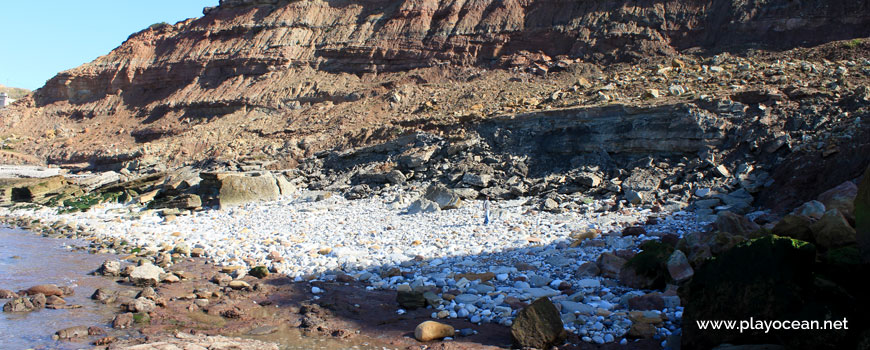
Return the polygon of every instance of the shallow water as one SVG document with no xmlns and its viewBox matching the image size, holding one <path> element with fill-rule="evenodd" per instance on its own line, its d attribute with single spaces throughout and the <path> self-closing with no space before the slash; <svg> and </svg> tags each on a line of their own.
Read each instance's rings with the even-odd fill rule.
<svg viewBox="0 0 870 350">
<path fill-rule="evenodd" d="M 95 303 L 89 298 L 97 288 L 121 289 L 112 279 L 90 275 L 103 261 L 118 257 L 110 255 L 94 254 L 70 250 L 69 246 L 87 246 L 87 241 L 47 238 L 21 230 L 0 227 L 0 289 L 8 289 L 16 292 L 40 284 L 51 284 L 72 286 L 76 294 L 64 298 L 68 305 L 82 305 L 81 309 L 54 310 L 46 309 L 25 313 L 0 313 L 0 350 L 47 349 L 69 350 L 93 348 L 87 341 L 75 342 L 54 341 L 51 337 L 58 330 L 75 326 L 99 326 L 110 332 L 110 323 L 115 314 L 113 307 Z M 375 349 L 380 350 L 385 348 L 362 342 L 350 342 L 328 337 L 306 337 L 297 329 L 289 327 L 280 327 L 272 334 L 255 336 L 240 334 L 235 336 L 279 343 L 282 350 L 308 349 L 337 350 L 356 349 Z M 0 300 L 0 305 L 4 304 L 9 300 Z"/>
<path fill-rule="evenodd" d="M 55 341 L 50 337 L 58 330 L 75 326 L 99 326 L 105 329 L 114 315 L 110 307 L 93 302 L 89 297 L 97 288 L 110 287 L 116 284 L 110 279 L 87 275 L 110 256 L 71 251 L 65 247 L 72 245 L 83 246 L 87 242 L 72 240 L 47 238 L 24 231 L 0 227 L 0 288 L 18 291 L 39 284 L 55 284 L 59 286 L 67 285 L 73 287 L 75 294 L 64 298 L 68 305 L 82 305 L 80 309 L 53 310 L 45 309 L 27 313 L 0 313 L 0 348 L 12 350 L 21 349 L 91 349 L 90 343 L 61 342 Z M 9 300 L 0 300 L 4 304 Z"/>
</svg>

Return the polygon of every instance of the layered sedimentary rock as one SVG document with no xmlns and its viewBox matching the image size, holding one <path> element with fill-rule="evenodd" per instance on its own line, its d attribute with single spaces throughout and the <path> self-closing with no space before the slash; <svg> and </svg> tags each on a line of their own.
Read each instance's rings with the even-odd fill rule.
<svg viewBox="0 0 870 350">
<path fill-rule="evenodd" d="M 204 16 L 170 25 L 156 25 L 134 34 L 122 46 L 86 65 L 60 73 L 3 115 L 3 129 L 44 140 L 20 145 L 23 151 L 54 162 L 77 162 L 101 158 L 124 160 L 151 153 L 182 159 L 234 158 L 242 149 L 260 149 L 272 155 L 289 142 L 302 149 L 288 158 L 372 139 L 387 139 L 401 130 L 384 126 L 407 117 L 429 91 L 428 83 L 454 79 L 472 79 L 479 74 L 456 67 L 511 68 L 545 72 L 575 61 L 602 63 L 673 54 L 693 47 L 714 52 L 735 46 L 781 48 L 870 35 L 870 1 L 795 1 L 779 0 L 751 1 L 700 0 L 692 1 L 577 1 L 545 0 L 401 1 L 371 0 L 287 1 L 222 1 L 219 7 L 206 9 Z M 419 88 L 416 99 L 402 97 L 405 84 Z"/>
</svg>

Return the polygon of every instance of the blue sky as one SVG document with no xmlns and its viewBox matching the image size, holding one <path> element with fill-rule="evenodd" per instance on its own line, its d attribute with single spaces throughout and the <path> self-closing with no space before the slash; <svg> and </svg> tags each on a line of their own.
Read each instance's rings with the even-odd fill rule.
<svg viewBox="0 0 870 350">
<path fill-rule="evenodd" d="M 189 18 L 202 16 L 202 9 L 207 6 L 216 6 L 219 0 L 42 0 L 36 1 L 0 1 L 0 84 L 11 87 L 19 87 L 33 90 L 41 86 L 58 72 L 72 68 L 93 60 L 117 47 L 131 34 L 159 22 L 174 23 Z"/>
</svg>

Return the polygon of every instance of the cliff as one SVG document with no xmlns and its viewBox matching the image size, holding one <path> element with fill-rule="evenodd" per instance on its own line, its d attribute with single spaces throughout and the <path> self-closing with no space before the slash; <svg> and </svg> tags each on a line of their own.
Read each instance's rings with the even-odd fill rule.
<svg viewBox="0 0 870 350">
<path fill-rule="evenodd" d="M 513 0 L 430 1 L 342 0 L 315 1 L 233 0 L 205 10 L 203 17 L 168 25 L 156 25 L 130 36 L 120 47 L 90 63 L 58 74 L 16 107 L 4 113 L 2 132 L 32 137 L 20 146 L 22 150 L 53 162 L 77 162 L 105 158 L 124 160 L 149 152 L 183 160 L 221 159 L 262 153 L 295 159 L 323 149 L 361 144 L 404 132 L 400 122 L 423 110 L 425 117 L 442 117 L 481 103 L 481 114 L 505 113 L 505 108 L 490 106 L 480 87 L 489 84 L 495 92 L 511 92 L 516 99 L 539 98 L 553 88 L 545 83 L 531 84 L 517 73 L 551 74 L 557 71 L 589 71 L 584 63 L 601 64 L 644 61 L 648 58 L 763 48 L 778 50 L 870 35 L 870 0 L 799 1 L 777 0 L 611 1 Z M 454 97 L 452 84 L 467 83 L 467 93 Z M 478 79 L 477 89 L 468 81 Z"/>
</svg>

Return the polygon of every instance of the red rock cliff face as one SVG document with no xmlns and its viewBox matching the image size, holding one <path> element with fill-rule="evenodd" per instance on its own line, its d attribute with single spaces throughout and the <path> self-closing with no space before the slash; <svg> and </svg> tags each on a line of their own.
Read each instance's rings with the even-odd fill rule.
<svg viewBox="0 0 870 350">
<path fill-rule="evenodd" d="M 666 54 L 696 46 L 715 49 L 736 45 L 759 44 L 776 47 L 815 43 L 870 34 L 870 2 L 849 0 L 817 1 L 762 0 L 756 1 L 580 1 L 576 0 L 352 1 L 245 1 L 225 2 L 202 18 L 136 33 L 117 50 L 87 65 L 59 74 L 35 95 L 38 106 L 64 101 L 83 104 L 117 94 L 125 105 L 144 106 L 175 94 L 184 99 L 196 91 L 216 89 L 235 79 L 291 72 L 294 68 L 309 67 L 322 71 L 355 73 L 406 70 L 445 63 L 465 65 L 498 63 L 524 51 L 554 56 L 578 57 L 590 61 L 625 60 L 651 54 Z M 261 98 L 244 90 L 232 92 L 217 90 L 221 101 Z"/>
<path fill-rule="evenodd" d="M 535 63 L 546 65 L 549 59 L 577 59 L 596 63 L 632 60 L 651 55 L 668 55 L 694 47 L 714 51 L 735 47 L 781 48 L 870 35 L 870 0 L 689 0 L 604 0 L 433 0 L 293 1 L 235 0 L 205 11 L 205 16 L 171 25 L 156 26 L 134 34 L 122 46 L 90 63 L 57 75 L 35 93 L 29 107 L 20 108 L 12 121 L 32 120 L 45 129 L 62 119 L 81 121 L 106 119 L 93 129 L 115 128 L 117 139 L 142 143 L 185 132 L 178 120 L 210 118 L 238 114 L 250 117 L 250 113 L 281 114 L 302 104 L 326 101 L 336 104 L 364 99 L 371 87 L 384 82 L 365 78 L 375 73 L 401 72 L 426 67 L 505 67 Z M 70 154 L 54 154 L 58 158 L 69 158 Z"/>
</svg>

